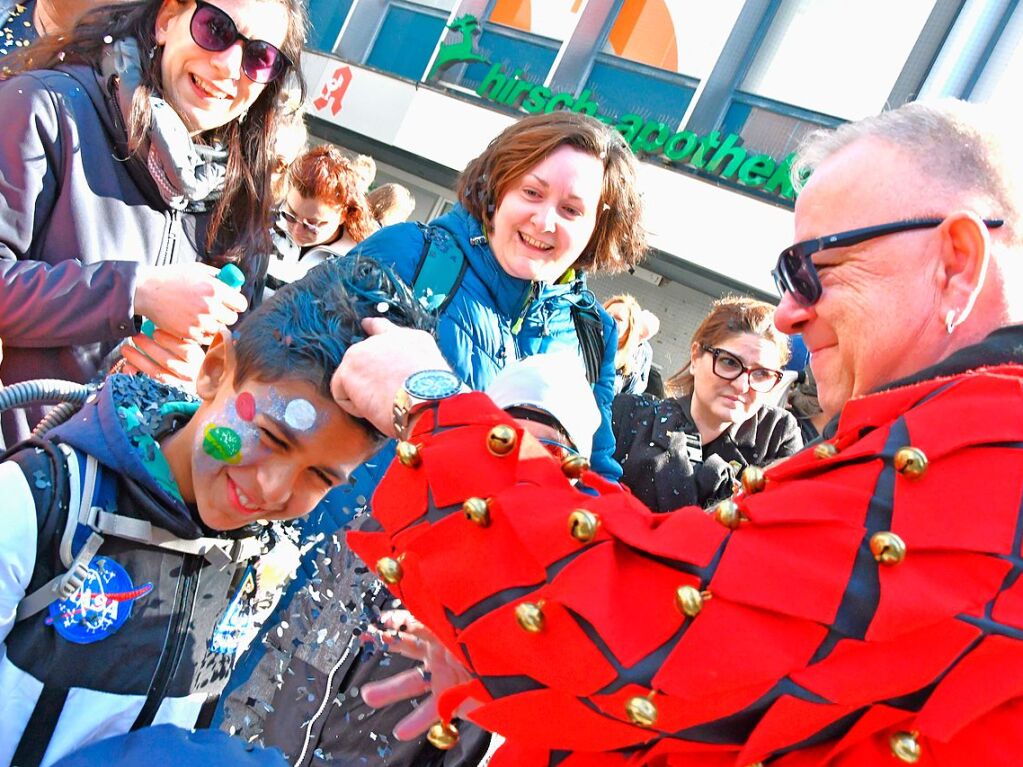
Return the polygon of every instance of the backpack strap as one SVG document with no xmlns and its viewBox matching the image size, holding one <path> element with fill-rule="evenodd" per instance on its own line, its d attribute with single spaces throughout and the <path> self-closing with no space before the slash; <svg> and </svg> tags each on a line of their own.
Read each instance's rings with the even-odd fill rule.
<svg viewBox="0 0 1023 767">
<path fill-rule="evenodd" d="M 466 257 L 448 232 L 440 227 L 429 225 L 420 225 L 424 238 L 424 246 L 414 274 L 412 288 L 413 296 L 428 310 L 440 315 L 453 298 L 461 283 L 468 265 Z"/>
<path fill-rule="evenodd" d="M 71 562 L 70 568 L 64 573 L 55 577 L 38 589 L 24 597 L 18 604 L 15 621 L 21 621 L 38 613 L 56 601 L 69 598 L 82 586 L 89 575 L 89 566 L 105 539 L 97 533 L 93 532 Z"/>
<path fill-rule="evenodd" d="M 97 460 L 65 444 L 59 444 L 54 451 L 62 461 L 55 466 L 56 473 L 66 476 L 68 507 L 65 525 L 58 550 L 61 562 L 68 569 L 22 599 L 17 608 L 16 621 L 21 621 L 38 613 L 56 601 L 68 598 L 82 586 L 89 573 L 89 567 L 105 539 L 100 533 L 82 522 L 83 509 L 99 504 L 116 509 L 116 482 L 109 472 L 103 472 Z"/>
<path fill-rule="evenodd" d="M 89 571 L 89 566 L 108 535 L 184 554 L 201 556 L 220 569 L 232 564 L 250 559 L 263 553 L 263 543 L 255 536 L 233 540 L 207 537 L 195 539 L 184 539 L 147 521 L 117 514 L 117 476 L 115 472 L 105 470 L 95 457 L 61 443 L 56 452 L 64 459 L 63 466 L 56 466 L 58 473 L 62 468 L 68 484 L 68 511 L 59 549 L 60 560 L 68 569 L 22 599 L 17 609 L 16 622 L 38 613 L 55 601 L 68 598 L 81 587 Z"/>
<path fill-rule="evenodd" d="M 573 301 L 570 310 L 583 357 L 587 379 L 591 386 L 596 384 L 600 376 L 600 370 L 604 352 L 603 323 L 595 305 L 585 306 Z"/>
</svg>

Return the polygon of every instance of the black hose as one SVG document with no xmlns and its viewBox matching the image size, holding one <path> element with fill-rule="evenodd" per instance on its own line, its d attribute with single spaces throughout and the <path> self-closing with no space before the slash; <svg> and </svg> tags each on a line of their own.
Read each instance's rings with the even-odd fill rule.
<svg viewBox="0 0 1023 767">
<path fill-rule="evenodd" d="M 65 422 L 80 409 L 81 404 L 74 402 L 62 402 L 49 411 L 31 432 L 31 436 L 39 438 L 43 437 L 48 431 Z"/>
<path fill-rule="evenodd" d="M 83 404 L 93 389 L 86 385 L 57 379 L 40 379 L 21 382 L 0 388 L 0 411 L 31 404 L 72 403 L 79 407 Z"/>
</svg>

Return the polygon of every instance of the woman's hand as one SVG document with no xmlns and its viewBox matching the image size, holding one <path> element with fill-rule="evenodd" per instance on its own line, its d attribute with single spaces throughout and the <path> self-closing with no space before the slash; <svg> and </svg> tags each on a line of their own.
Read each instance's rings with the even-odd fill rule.
<svg viewBox="0 0 1023 767">
<path fill-rule="evenodd" d="M 129 343 L 121 344 L 121 354 L 126 363 L 123 372 L 128 373 L 143 372 L 156 380 L 194 393 L 196 379 L 205 355 L 204 349 L 194 341 L 174 336 L 158 327 L 151 338 L 143 334 L 139 334 L 131 338 Z"/>
<path fill-rule="evenodd" d="M 140 268 L 134 299 L 135 313 L 149 318 L 157 327 L 177 337 L 208 344 L 221 327 L 233 325 L 248 305 L 244 294 L 217 279 L 218 269 L 200 262 Z"/>
<path fill-rule="evenodd" d="M 401 720 L 394 728 L 394 736 L 401 740 L 411 740 L 421 735 L 440 719 L 437 698 L 449 689 L 471 680 L 472 676 L 424 625 L 415 619 L 408 611 L 395 610 L 383 613 L 379 629 L 373 629 L 367 636 L 383 643 L 388 652 L 395 652 L 411 659 L 421 661 L 423 665 L 381 681 L 366 683 L 362 688 L 362 699 L 372 708 L 380 708 L 404 700 L 431 693 L 413 712 Z M 479 705 L 478 701 L 468 700 L 456 712 L 456 717 L 464 716 Z"/>
</svg>

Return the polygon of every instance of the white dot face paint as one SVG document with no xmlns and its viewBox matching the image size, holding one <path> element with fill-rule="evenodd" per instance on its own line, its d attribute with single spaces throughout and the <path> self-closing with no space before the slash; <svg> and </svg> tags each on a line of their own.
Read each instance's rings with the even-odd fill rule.
<svg viewBox="0 0 1023 767">
<path fill-rule="evenodd" d="M 303 432 L 307 431 L 315 425 L 316 419 L 316 411 L 314 407 L 311 403 L 304 399 L 299 398 L 289 401 L 285 409 L 284 416 L 285 423 L 291 428 L 298 431 Z"/>
</svg>

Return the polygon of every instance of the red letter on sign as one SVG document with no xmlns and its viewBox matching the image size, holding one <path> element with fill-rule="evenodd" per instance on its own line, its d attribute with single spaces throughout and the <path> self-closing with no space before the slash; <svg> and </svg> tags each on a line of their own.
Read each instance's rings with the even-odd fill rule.
<svg viewBox="0 0 1023 767">
<path fill-rule="evenodd" d="M 337 115 L 341 108 L 344 95 L 352 79 L 351 69 L 347 66 L 341 66 L 336 70 L 331 78 L 325 82 L 320 95 L 313 103 L 317 110 L 322 110 L 329 105 L 332 115 Z"/>
</svg>

